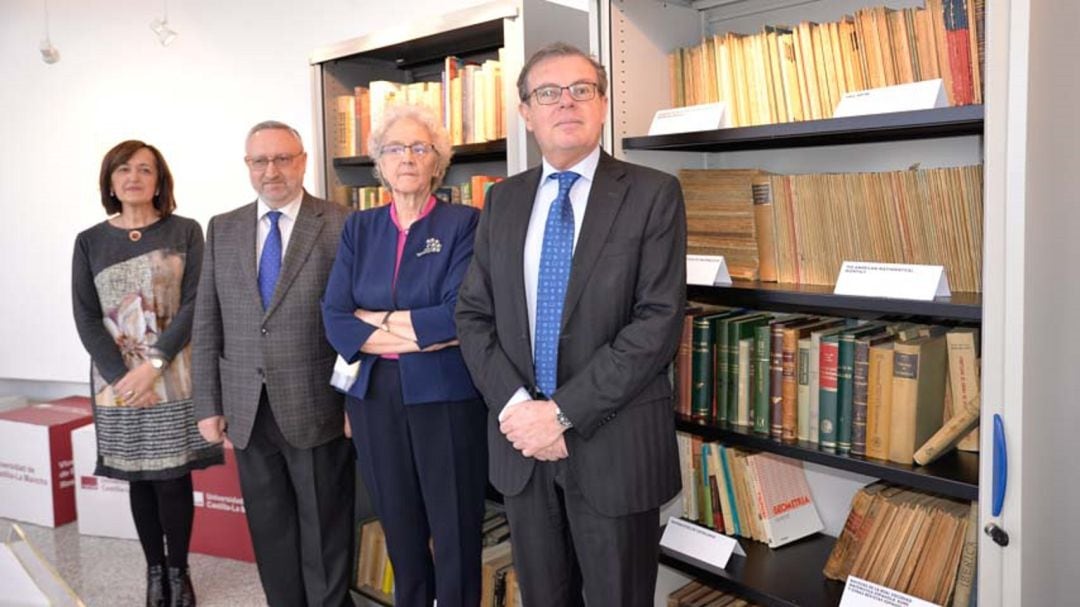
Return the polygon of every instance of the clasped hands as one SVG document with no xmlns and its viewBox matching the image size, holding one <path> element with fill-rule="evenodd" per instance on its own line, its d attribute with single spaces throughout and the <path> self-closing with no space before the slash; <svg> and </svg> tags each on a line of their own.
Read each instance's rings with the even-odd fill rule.
<svg viewBox="0 0 1080 607">
<path fill-rule="evenodd" d="M 549 400 L 532 400 L 519 402 L 508 409 L 500 424 L 500 430 L 513 445 L 518 450 L 526 457 L 533 457 L 541 461 L 555 461 L 568 457 L 564 434 L 565 429 L 556 419 L 556 403 Z"/>
<path fill-rule="evenodd" d="M 119 406 L 140 407 L 149 407 L 159 403 L 160 399 L 154 388 L 155 384 L 161 373 L 148 362 L 144 362 L 130 370 L 119 380 L 113 386 L 115 404 Z"/>
</svg>

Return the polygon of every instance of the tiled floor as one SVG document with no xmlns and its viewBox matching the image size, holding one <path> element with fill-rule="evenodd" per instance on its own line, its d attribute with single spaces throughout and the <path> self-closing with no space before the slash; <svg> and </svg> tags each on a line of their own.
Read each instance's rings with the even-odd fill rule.
<svg viewBox="0 0 1080 607">
<path fill-rule="evenodd" d="M 79 535 L 76 522 L 54 529 L 19 522 L 31 542 L 59 572 L 88 607 L 110 607 L 137 606 L 145 604 L 145 561 L 138 543 L 134 541 Z M 190 560 L 193 582 L 200 607 L 252 607 L 265 605 L 265 600 L 254 564 L 192 553 Z M 10 520 L 0 518 L 0 538 L 6 538 Z"/>
</svg>

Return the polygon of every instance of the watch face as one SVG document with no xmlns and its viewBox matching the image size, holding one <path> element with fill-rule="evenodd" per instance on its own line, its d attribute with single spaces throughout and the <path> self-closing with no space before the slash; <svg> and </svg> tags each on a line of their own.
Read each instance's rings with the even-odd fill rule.
<svg viewBox="0 0 1080 607">
<path fill-rule="evenodd" d="M 148 359 L 150 363 L 155 369 L 160 370 L 165 366 L 165 362 L 162 358 L 153 357 Z"/>
</svg>

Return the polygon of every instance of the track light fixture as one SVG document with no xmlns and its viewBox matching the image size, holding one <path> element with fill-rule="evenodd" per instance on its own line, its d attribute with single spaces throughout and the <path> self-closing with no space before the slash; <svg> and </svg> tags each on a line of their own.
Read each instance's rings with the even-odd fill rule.
<svg viewBox="0 0 1080 607">
<path fill-rule="evenodd" d="M 167 5 L 167 0 L 162 1 L 163 6 L 162 17 L 153 19 L 150 24 L 150 28 L 157 37 L 162 46 L 167 46 L 171 44 L 179 34 L 168 26 Z"/>
<path fill-rule="evenodd" d="M 54 64 L 60 60 L 60 52 L 51 42 L 49 32 L 49 17 L 48 4 L 47 0 L 43 0 L 45 23 L 45 36 L 39 45 L 39 49 L 43 61 L 48 64 Z"/>
</svg>

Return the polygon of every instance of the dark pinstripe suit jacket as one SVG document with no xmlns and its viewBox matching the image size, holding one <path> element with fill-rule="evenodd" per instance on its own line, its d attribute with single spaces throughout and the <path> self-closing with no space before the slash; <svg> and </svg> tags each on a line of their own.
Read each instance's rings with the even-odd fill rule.
<svg viewBox="0 0 1080 607">
<path fill-rule="evenodd" d="M 263 311 L 257 283 L 256 242 L 256 202 L 210 219 L 192 336 L 194 403 L 198 419 L 223 414 L 227 417 L 229 438 L 239 449 L 247 446 L 264 382 L 272 411 L 285 438 L 296 448 L 311 448 L 343 435 L 343 397 L 328 384 L 336 354 L 324 337 L 320 304 L 348 211 L 342 206 L 305 194 L 289 240 L 275 293 L 267 310 Z"/>
<path fill-rule="evenodd" d="M 619 516 L 656 507 L 679 492 L 680 480 L 669 381 L 665 371 L 677 348 L 685 302 L 685 209 L 679 183 L 670 175 L 601 155 L 573 258 L 563 318 L 558 367 L 559 387 L 552 397 L 575 425 L 565 435 L 571 469 L 591 505 L 604 515 Z M 489 467 L 492 484 L 505 495 L 520 493 L 530 477 L 536 460 L 522 456 L 498 430 L 497 414 L 519 386 L 535 387 L 523 275 L 523 249 L 530 216 L 541 174 L 539 166 L 491 187 L 476 234 L 473 262 L 460 289 L 456 316 L 462 351 L 473 378 L 489 406 Z"/>
</svg>

